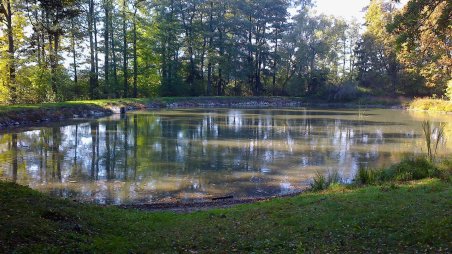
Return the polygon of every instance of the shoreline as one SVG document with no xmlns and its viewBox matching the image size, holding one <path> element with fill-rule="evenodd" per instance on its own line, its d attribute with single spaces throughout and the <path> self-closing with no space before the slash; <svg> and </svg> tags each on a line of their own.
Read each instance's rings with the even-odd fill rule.
<svg viewBox="0 0 452 254">
<path fill-rule="evenodd" d="M 149 204 L 111 205 L 109 207 L 116 207 L 121 209 L 130 210 L 135 210 L 149 212 L 172 212 L 184 214 L 196 212 L 201 211 L 208 211 L 214 209 L 219 209 L 230 208 L 238 205 L 249 204 L 253 204 L 262 202 L 266 202 L 277 199 L 283 199 L 300 196 L 310 191 L 307 187 L 305 189 L 294 192 L 289 194 L 268 196 L 264 197 L 256 197 L 236 198 L 213 200 L 208 200 L 196 202 L 182 202 L 178 201 L 174 202 L 165 202 Z"/>
<path fill-rule="evenodd" d="M 346 109 L 363 108 L 408 109 L 402 105 L 396 103 L 386 104 L 376 103 L 362 104 L 355 102 L 333 103 L 321 101 L 307 100 L 300 98 L 278 97 L 194 97 L 190 98 L 167 98 L 145 99 L 129 99 L 90 101 L 72 102 L 46 104 L 15 106 L 0 106 L 0 130 L 8 130 L 21 127 L 26 127 L 37 126 L 67 120 L 95 119 L 136 110 L 200 108 L 251 108 L 290 107 L 294 108 L 305 107 L 334 108 L 342 108 Z"/>
</svg>

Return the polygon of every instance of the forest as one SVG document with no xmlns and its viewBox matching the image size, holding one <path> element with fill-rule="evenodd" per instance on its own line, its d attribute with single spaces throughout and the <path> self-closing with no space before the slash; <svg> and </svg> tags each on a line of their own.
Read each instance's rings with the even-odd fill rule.
<svg viewBox="0 0 452 254">
<path fill-rule="evenodd" d="M 365 24 L 316 13 L 313 9 L 315 2 L 307 0 L 65 0 L 1 0 L 0 12 L 0 104 L 19 104 L 91 99 L 197 96 L 288 96 L 317 98 L 330 101 L 351 100 L 359 96 L 430 96 L 440 98 L 448 94 L 452 97 L 452 40 L 452 2 L 445 0 L 412 0 L 397 9 L 397 1 L 371 0 L 365 10 Z"/>
</svg>

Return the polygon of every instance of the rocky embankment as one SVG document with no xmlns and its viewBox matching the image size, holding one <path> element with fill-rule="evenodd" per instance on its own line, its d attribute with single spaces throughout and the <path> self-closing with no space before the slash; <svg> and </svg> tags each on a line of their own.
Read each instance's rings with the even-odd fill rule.
<svg viewBox="0 0 452 254">
<path fill-rule="evenodd" d="M 71 119 L 86 119 L 103 117 L 115 114 L 124 113 L 128 111 L 151 109 L 160 109 L 167 108 L 171 109 L 186 108 L 272 108 L 309 106 L 331 108 L 356 108 L 360 107 L 373 108 L 394 108 L 399 109 L 404 108 L 400 105 L 392 106 L 388 105 L 372 104 L 363 105 L 354 103 L 333 103 L 312 101 L 308 102 L 300 98 L 276 97 L 195 97 L 191 98 L 168 98 L 146 99 L 125 99 L 105 101 L 68 102 L 50 106 L 50 104 L 44 104 L 40 106 L 26 106 L 18 108 L 10 109 L 8 107 L 0 108 L 0 129 L 13 128 L 22 126 L 37 125 L 50 122 L 58 122 Z"/>
<path fill-rule="evenodd" d="M 81 106 L 67 107 L 44 108 L 30 109 L 24 109 L 8 111 L 4 112 L 0 112 L 0 129 L 23 126 L 28 125 L 33 125 L 43 123 L 60 121 L 69 119 L 80 118 L 94 118 L 106 116 L 111 115 L 113 112 L 109 109 L 98 106 L 86 105 L 79 105 Z"/>
<path fill-rule="evenodd" d="M 114 100 L 110 103 L 97 104 L 88 102 L 84 103 L 70 104 L 63 104 L 59 106 L 46 107 L 45 104 L 41 107 L 8 109 L 0 111 L 0 129 L 12 128 L 33 125 L 38 125 L 42 123 L 56 122 L 71 119 L 84 119 L 104 117 L 114 114 L 118 114 L 136 110 L 170 108 L 194 108 L 199 107 L 203 108 L 226 107 L 248 108 L 279 107 L 294 107 L 301 106 L 303 102 L 299 99 L 281 98 L 207 98 L 186 98 L 174 99 L 142 100 L 143 101 Z"/>
</svg>

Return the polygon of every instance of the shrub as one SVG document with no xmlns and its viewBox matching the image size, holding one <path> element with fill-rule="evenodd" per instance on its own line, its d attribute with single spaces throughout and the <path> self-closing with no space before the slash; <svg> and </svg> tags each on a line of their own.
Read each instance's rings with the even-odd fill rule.
<svg viewBox="0 0 452 254">
<path fill-rule="evenodd" d="M 317 173 L 312 182 L 310 186 L 312 191 L 320 191 L 325 190 L 330 188 L 331 186 L 340 184 L 343 182 L 341 177 L 338 171 L 334 170 L 335 171 L 329 171 L 325 177 L 325 175 L 318 172 Z"/>
<path fill-rule="evenodd" d="M 419 110 L 423 110 L 439 112 L 452 112 L 452 101 L 449 101 L 437 99 L 431 99 L 427 98 L 425 99 L 417 99 L 411 102 L 410 105 L 410 109 Z"/>
<path fill-rule="evenodd" d="M 438 177 L 443 180 L 450 181 L 448 182 L 452 181 L 452 160 L 451 159 L 445 160 L 438 164 L 438 172 L 439 176 Z"/>
<path fill-rule="evenodd" d="M 446 95 L 449 99 L 450 100 L 452 101 L 452 79 L 448 81 L 446 91 Z"/>
<path fill-rule="evenodd" d="M 422 157 L 411 159 L 406 159 L 399 163 L 392 166 L 388 168 L 382 169 L 369 169 L 363 168 L 359 169 L 358 173 L 355 179 L 355 183 L 366 185 L 379 184 L 387 182 L 400 181 L 405 181 L 418 180 L 433 177 L 438 177 L 443 178 L 444 172 L 437 167 L 433 164 L 427 159 Z"/>
<path fill-rule="evenodd" d="M 346 84 L 340 87 L 334 96 L 334 101 L 342 101 L 340 102 L 347 101 L 351 101 L 356 100 L 359 96 L 359 92 L 357 86 L 352 83 L 348 84 Z"/>
<path fill-rule="evenodd" d="M 367 185 L 373 184 L 376 182 L 377 178 L 377 173 L 375 170 L 371 170 L 363 167 L 360 167 L 357 174 L 355 181 L 360 184 Z"/>
</svg>

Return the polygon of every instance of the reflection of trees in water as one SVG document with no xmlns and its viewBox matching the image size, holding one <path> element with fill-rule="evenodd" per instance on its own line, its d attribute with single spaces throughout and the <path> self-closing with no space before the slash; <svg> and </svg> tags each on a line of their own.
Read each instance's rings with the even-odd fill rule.
<svg viewBox="0 0 452 254">
<path fill-rule="evenodd" d="M 52 177 L 53 179 L 57 179 L 60 181 L 62 180 L 61 173 L 61 157 L 65 155 L 60 154 L 61 136 L 60 128 L 54 127 L 52 129 Z"/>
<path fill-rule="evenodd" d="M 66 187 L 69 181 L 89 182 L 95 180 L 97 184 L 83 187 L 90 190 L 90 195 L 111 200 L 117 197 L 133 196 L 142 189 L 151 189 L 166 181 L 179 191 L 184 188 L 194 191 L 209 191 L 215 186 L 231 186 L 248 181 L 252 183 L 251 188 L 261 188 L 270 179 L 282 179 L 287 170 L 299 171 L 298 177 L 303 177 L 304 171 L 312 168 L 327 169 L 333 167 L 350 171 L 367 164 L 383 164 L 397 157 L 400 150 L 411 150 L 408 146 L 419 139 L 419 135 L 413 134 L 411 128 L 388 127 L 390 123 L 382 125 L 372 123 L 368 120 L 354 119 L 348 113 L 347 118 L 324 116 L 306 111 L 299 111 L 296 115 L 287 111 L 234 110 L 220 110 L 203 112 L 183 111 L 178 115 L 170 115 L 177 111 L 149 114 L 130 114 L 117 119 L 109 119 L 65 127 L 44 128 L 34 131 L 0 136 L 0 148 L 2 142 L 9 145 L 6 152 L 0 152 L 0 163 L 7 164 L 11 170 L 7 175 L 22 181 L 54 182 Z M 21 153 L 27 155 L 21 162 Z M 125 185 L 114 181 L 129 182 Z M 393 143 L 393 147 L 381 149 Z M 25 170 L 20 174 L 21 164 Z M 4 159 L 7 152 L 8 161 Z M 164 190 L 168 193 L 176 191 Z"/>
<path fill-rule="evenodd" d="M 17 134 L 15 133 L 14 132 L 11 136 L 11 150 L 12 156 L 11 154 L 12 173 L 12 178 L 15 183 L 17 180 L 18 162 L 18 153 L 17 138 Z"/>
</svg>

